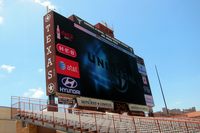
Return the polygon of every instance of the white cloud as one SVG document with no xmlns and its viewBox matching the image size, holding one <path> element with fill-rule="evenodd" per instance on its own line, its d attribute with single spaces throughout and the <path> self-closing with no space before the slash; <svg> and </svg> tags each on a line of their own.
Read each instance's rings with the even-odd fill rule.
<svg viewBox="0 0 200 133">
<path fill-rule="evenodd" d="M 7 65 L 4 64 L 0 66 L 0 70 L 3 70 L 9 72 L 7 73 L 11 73 L 15 68 L 15 66 Z"/>
<path fill-rule="evenodd" d="M 43 92 L 42 88 L 37 88 L 33 89 L 30 89 L 22 95 L 25 97 L 36 98 L 40 98 L 44 96 L 44 90 Z"/>
<path fill-rule="evenodd" d="M 0 7 L 4 6 L 3 5 L 3 0 L 0 0 Z"/>
<path fill-rule="evenodd" d="M 3 0 L 0 0 L 0 11 L 1 13 L 1 9 L 3 8 Z M 2 24 L 4 19 L 3 16 L 0 16 L 0 24 Z"/>
<path fill-rule="evenodd" d="M 41 5 L 45 7 L 47 7 L 52 10 L 53 10 L 57 7 L 56 6 L 52 4 L 49 0 L 33 0 L 34 2 Z"/>
</svg>

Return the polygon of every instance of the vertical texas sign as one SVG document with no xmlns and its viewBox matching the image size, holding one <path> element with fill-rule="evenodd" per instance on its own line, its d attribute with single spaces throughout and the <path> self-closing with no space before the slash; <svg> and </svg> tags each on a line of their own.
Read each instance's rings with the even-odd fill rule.
<svg viewBox="0 0 200 133">
<path fill-rule="evenodd" d="M 46 79 L 46 94 L 49 95 L 54 94 L 56 92 L 57 84 L 57 76 L 55 68 L 56 68 L 55 44 L 55 39 L 54 22 L 54 16 L 52 11 L 44 16 L 44 43 L 45 57 L 45 61 Z"/>
</svg>

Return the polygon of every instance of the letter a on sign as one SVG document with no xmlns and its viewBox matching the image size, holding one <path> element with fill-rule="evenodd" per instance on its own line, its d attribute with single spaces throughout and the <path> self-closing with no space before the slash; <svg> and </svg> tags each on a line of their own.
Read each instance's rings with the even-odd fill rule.
<svg viewBox="0 0 200 133">
<path fill-rule="evenodd" d="M 48 69 L 48 67 L 53 65 L 51 58 L 48 59 L 47 67 Z"/>
</svg>

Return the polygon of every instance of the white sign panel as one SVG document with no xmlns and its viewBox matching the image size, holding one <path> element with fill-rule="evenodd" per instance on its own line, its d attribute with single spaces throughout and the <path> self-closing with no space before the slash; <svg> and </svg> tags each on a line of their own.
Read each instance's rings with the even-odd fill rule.
<svg viewBox="0 0 200 133">
<path fill-rule="evenodd" d="M 151 107 L 155 106 L 154 105 L 153 97 L 150 95 L 144 95 L 145 97 L 146 105 Z"/>
<path fill-rule="evenodd" d="M 96 99 L 90 98 L 81 97 L 77 98 L 78 105 L 81 106 L 94 107 L 103 108 L 114 109 L 114 105 L 113 102 L 105 100 Z"/>
<path fill-rule="evenodd" d="M 148 112 L 149 110 L 149 108 L 147 106 L 134 104 L 129 104 L 129 110 L 132 111 L 139 111 Z"/>
</svg>

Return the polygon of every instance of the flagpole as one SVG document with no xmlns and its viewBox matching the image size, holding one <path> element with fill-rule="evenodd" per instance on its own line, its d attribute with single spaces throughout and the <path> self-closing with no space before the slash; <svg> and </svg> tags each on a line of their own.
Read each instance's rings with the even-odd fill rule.
<svg viewBox="0 0 200 133">
<path fill-rule="evenodd" d="M 169 111 L 168 110 L 167 105 L 164 94 L 162 86 L 158 72 L 156 64 L 155 67 L 158 79 L 161 91 L 163 99 L 167 113 L 167 115 L 169 115 Z"/>
</svg>

